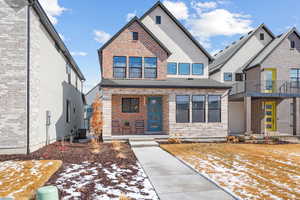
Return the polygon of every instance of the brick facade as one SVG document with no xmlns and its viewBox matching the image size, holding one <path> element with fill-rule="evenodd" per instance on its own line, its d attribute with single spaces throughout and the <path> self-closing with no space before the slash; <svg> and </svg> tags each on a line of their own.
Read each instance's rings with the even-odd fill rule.
<svg viewBox="0 0 300 200">
<path fill-rule="evenodd" d="M 113 56 L 127 56 L 127 70 L 128 66 L 129 56 L 144 57 L 157 57 L 157 79 L 166 79 L 166 71 L 167 59 L 168 55 L 156 41 L 136 22 L 134 22 L 117 37 L 106 47 L 103 49 L 102 56 L 102 65 L 103 71 L 102 78 L 107 79 L 113 79 Z M 132 32 L 139 32 L 139 39 L 136 41 L 132 40 Z M 127 78 L 128 76 L 128 70 L 127 71 Z"/>
<path fill-rule="evenodd" d="M 217 89 L 178 89 L 138 88 L 139 89 L 131 88 L 102 88 L 103 96 L 102 98 L 103 102 L 103 118 L 104 122 L 103 133 L 104 136 L 112 136 L 112 128 L 111 123 L 113 119 L 133 121 L 141 117 L 146 117 L 146 105 L 142 101 L 148 96 L 163 96 L 163 131 L 169 134 L 180 134 L 184 136 L 199 137 L 203 136 L 208 137 L 223 137 L 227 136 L 228 128 L 228 97 L 227 90 Z M 221 105 L 221 123 L 176 123 L 176 100 L 175 102 L 176 95 L 209 95 L 209 94 L 222 96 Z M 142 104 L 140 104 L 140 113 L 136 114 L 121 114 L 121 97 L 139 97 Z"/>
</svg>

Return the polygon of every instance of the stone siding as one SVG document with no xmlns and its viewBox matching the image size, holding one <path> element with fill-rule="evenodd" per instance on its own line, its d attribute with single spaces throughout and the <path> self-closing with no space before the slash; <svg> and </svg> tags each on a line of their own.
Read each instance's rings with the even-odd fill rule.
<svg viewBox="0 0 300 200">
<path fill-rule="evenodd" d="M 138 57 L 157 57 L 157 79 L 165 79 L 166 77 L 167 54 L 151 36 L 136 22 L 135 22 L 126 29 L 106 47 L 104 49 L 102 55 L 102 63 L 103 73 L 102 77 L 105 79 L 113 79 L 113 56 L 127 56 L 127 78 L 128 76 L 128 72 L 129 56 Z M 139 32 L 139 39 L 136 41 L 132 40 L 132 32 Z"/>
<path fill-rule="evenodd" d="M 164 120 L 167 120 L 167 125 L 166 129 L 168 134 L 181 134 L 184 136 L 194 136 L 217 137 L 223 137 L 227 136 L 228 132 L 228 91 L 220 89 L 173 89 L 141 88 L 102 88 L 103 92 L 103 118 L 104 122 L 103 133 L 104 136 L 111 136 L 111 122 L 113 118 L 113 114 L 112 110 L 115 110 L 114 106 L 119 106 L 112 102 L 114 95 L 141 95 L 145 96 L 149 95 L 154 96 L 160 96 L 164 95 L 168 100 L 163 103 Z M 221 106 L 221 123 L 176 123 L 176 103 L 175 101 L 176 95 L 222 95 Z M 167 117 L 164 115 L 169 115 Z"/>
<path fill-rule="evenodd" d="M 0 153 L 6 153 L 14 148 L 13 153 L 20 153 L 26 151 L 26 95 L 27 55 L 26 51 L 27 47 L 27 8 L 23 2 L 21 1 L 13 5 L 9 5 L 9 2 L 4 0 L 0 0 L 0 41 L 1 39 L 0 48 L 0 124 L 0 133 L 1 137 L 0 144 Z"/>
</svg>

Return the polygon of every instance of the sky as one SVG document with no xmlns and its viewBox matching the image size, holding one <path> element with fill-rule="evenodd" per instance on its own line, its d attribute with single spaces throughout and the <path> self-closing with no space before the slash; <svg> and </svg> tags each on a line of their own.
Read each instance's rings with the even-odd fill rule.
<svg viewBox="0 0 300 200">
<path fill-rule="evenodd" d="M 186 27 L 205 49 L 213 55 L 230 44 L 241 36 L 263 23 L 276 35 L 278 35 L 294 26 L 300 30 L 300 5 L 299 0 L 161 0 L 164 4 L 182 24 Z M 39 0 L 52 22 L 82 71 L 86 78 L 85 87 L 86 92 L 100 82 L 101 77 L 100 68 L 97 50 L 129 21 L 132 17 L 137 16 L 139 17 L 156 3 L 156 0 L 50 0 Z"/>
</svg>

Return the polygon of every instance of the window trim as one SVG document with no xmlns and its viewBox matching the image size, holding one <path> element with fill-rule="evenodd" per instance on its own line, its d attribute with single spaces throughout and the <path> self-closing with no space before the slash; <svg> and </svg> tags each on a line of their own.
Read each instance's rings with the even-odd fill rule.
<svg viewBox="0 0 300 200">
<path fill-rule="evenodd" d="M 122 113 L 133 114 L 140 113 L 140 98 L 138 97 L 122 97 L 121 102 L 121 111 Z M 132 102 L 133 99 L 137 100 L 138 104 L 137 104 L 138 106 L 137 111 L 133 111 L 131 110 Z M 124 104 L 124 100 L 128 99 L 126 100 L 130 99 L 129 111 L 124 111 L 124 106 L 123 108 Z"/>
<path fill-rule="evenodd" d="M 191 63 L 178 63 L 178 69 L 177 72 L 178 70 L 178 75 L 191 75 Z M 188 64 L 189 66 L 189 73 L 187 74 L 181 74 L 180 71 L 180 65 L 182 64 Z"/>
<path fill-rule="evenodd" d="M 143 78 L 156 79 L 158 76 L 158 58 L 156 57 L 143 57 L 143 70 L 144 74 Z M 145 60 L 147 58 L 155 58 L 156 60 L 156 66 L 155 68 L 153 67 L 146 67 L 145 64 L 146 63 Z M 147 77 L 145 71 L 147 70 L 145 69 L 156 69 L 155 76 L 156 77 Z"/>
<path fill-rule="evenodd" d="M 220 95 L 212 94 L 208 94 L 207 97 L 207 123 L 222 123 L 222 96 Z M 219 113 L 219 117 L 220 121 L 216 122 L 211 122 L 209 119 L 209 112 L 211 109 L 209 109 L 209 97 L 211 96 L 215 96 L 220 97 L 220 108 L 218 109 Z M 214 110 L 215 110 L 217 109 L 212 109 Z"/>
<path fill-rule="evenodd" d="M 137 56 L 129 56 L 128 59 L 128 72 L 129 70 L 128 77 L 131 78 L 143 78 L 143 57 Z M 131 67 L 130 64 L 131 64 L 130 62 L 130 58 L 140 58 L 141 60 L 141 67 Z M 140 75 L 139 77 L 131 77 L 131 69 L 139 69 L 141 70 Z"/>
<path fill-rule="evenodd" d="M 191 95 L 191 107 L 192 105 L 191 112 L 192 119 L 191 122 L 194 123 L 205 123 L 207 122 L 206 117 L 206 106 L 207 96 L 204 94 L 197 94 L 195 95 Z M 198 121 L 194 121 L 193 114 L 194 109 L 193 108 L 193 102 L 194 104 L 193 97 L 195 96 L 199 96 L 204 97 L 204 106 L 203 110 L 204 114 L 204 120 L 200 122 Z"/>
<path fill-rule="evenodd" d="M 223 75 L 223 80 L 225 81 L 229 81 L 227 82 L 233 81 L 233 73 L 231 72 L 224 72 Z M 231 74 L 231 80 L 226 80 L 225 78 L 225 74 Z"/>
<path fill-rule="evenodd" d="M 175 116 L 176 120 L 175 118 L 176 123 L 182 124 L 187 123 L 191 123 L 191 95 L 183 94 L 178 94 L 180 95 L 175 95 L 175 107 L 176 105 L 175 110 L 176 108 L 175 113 L 176 113 Z M 189 98 L 188 103 L 188 118 L 187 122 L 178 122 L 177 113 L 177 101 L 178 103 L 177 98 L 179 96 L 187 96 Z"/>
<path fill-rule="evenodd" d="M 161 16 L 157 15 L 156 17 L 155 15 L 155 24 L 161 24 Z M 159 19 L 159 20 L 158 21 L 158 19 Z"/>
<path fill-rule="evenodd" d="M 168 62 L 167 65 L 167 75 L 177 75 L 178 73 L 178 63 L 176 62 Z M 174 74 L 169 73 L 169 72 L 168 68 L 169 69 L 168 65 L 170 64 L 175 64 L 176 66 L 176 73 Z"/>
<path fill-rule="evenodd" d="M 134 41 L 138 41 L 139 39 L 139 32 L 134 31 L 133 33 L 132 31 L 132 40 Z"/>
<path fill-rule="evenodd" d="M 113 78 L 120 79 L 126 79 L 127 77 L 127 66 L 128 68 L 127 60 L 127 56 L 113 56 L 113 74 Z M 125 57 L 125 67 L 117 67 L 115 66 L 114 59 L 116 57 Z M 115 74 L 115 70 L 114 69 L 117 68 L 121 69 L 119 68 L 124 69 L 125 69 L 125 73 L 124 71 L 125 76 L 121 78 L 120 77 L 116 77 Z"/>
<path fill-rule="evenodd" d="M 191 65 L 192 71 L 192 75 L 194 75 L 203 76 L 204 74 L 204 63 L 192 63 Z M 194 70 L 193 66 L 195 65 L 199 65 L 198 64 L 202 65 L 202 73 L 200 74 L 195 73 Z"/>
</svg>

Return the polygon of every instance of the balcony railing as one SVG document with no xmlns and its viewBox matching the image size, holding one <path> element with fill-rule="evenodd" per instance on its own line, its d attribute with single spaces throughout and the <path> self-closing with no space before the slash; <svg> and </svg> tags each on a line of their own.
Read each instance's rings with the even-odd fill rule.
<svg viewBox="0 0 300 200">
<path fill-rule="evenodd" d="M 259 94 L 275 94 L 282 95 L 280 94 L 289 95 L 300 95 L 300 81 L 280 80 L 273 81 L 259 80 L 251 81 L 253 80 L 249 81 L 237 82 L 232 86 L 231 95 L 244 93 Z"/>
</svg>

